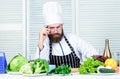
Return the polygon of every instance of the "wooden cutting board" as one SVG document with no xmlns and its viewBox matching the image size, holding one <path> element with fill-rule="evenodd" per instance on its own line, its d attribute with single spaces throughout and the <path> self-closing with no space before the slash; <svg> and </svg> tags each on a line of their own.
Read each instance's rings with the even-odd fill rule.
<svg viewBox="0 0 120 79">
<path fill-rule="evenodd" d="M 79 68 L 71 68 L 71 72 L 75 73 L 73 72 L 79 72 Z"/>
</svg>

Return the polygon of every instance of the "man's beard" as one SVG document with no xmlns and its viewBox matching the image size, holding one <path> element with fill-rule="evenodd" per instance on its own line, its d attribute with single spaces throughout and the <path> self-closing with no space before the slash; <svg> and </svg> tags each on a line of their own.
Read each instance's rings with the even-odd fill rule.
<svg viewBox="0 0 120 79">
<path fill-rule="evenodd" d="M 63 32 L 62 30 L 62 34 L 57 33 L 53 35 L 48 35 L 49 39 L 51 43 L 56 43 L 60 42 L 63 36 Z"/>
</svg>

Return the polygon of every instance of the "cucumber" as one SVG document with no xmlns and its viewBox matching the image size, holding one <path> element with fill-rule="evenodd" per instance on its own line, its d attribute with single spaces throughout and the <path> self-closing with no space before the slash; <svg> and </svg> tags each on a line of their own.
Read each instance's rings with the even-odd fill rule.
<svg viewBox="0 0 120 79">
<path fill-rule="evenodd" d="M 115 70 L 106 68 L 100 68 L 99 71 L 101 73 L 115 73 Z"/>
</svg>

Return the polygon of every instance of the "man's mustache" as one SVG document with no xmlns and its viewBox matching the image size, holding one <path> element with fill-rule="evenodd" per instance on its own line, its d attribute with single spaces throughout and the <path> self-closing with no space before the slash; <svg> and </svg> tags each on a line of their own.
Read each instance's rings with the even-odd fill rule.
<svg viewBox="0 0 120 79">
<path fill-rule="evenodd" d="M 55 34 L 50 34 L 50 36 L 58 35 L 62 35 L 58 33 Z"/>
</svg>

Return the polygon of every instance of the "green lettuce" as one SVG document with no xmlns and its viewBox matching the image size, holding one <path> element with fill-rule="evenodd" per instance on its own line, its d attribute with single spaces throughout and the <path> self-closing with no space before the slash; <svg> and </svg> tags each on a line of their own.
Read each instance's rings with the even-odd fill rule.
<svg viewBox="0 0 120 79">
<path fill-rule="evenodd" d="M 28 62 L 27 58 L 26 58 L 19 54 L 19 55 L 14 56 L 9 63 L 6 68 L 6 71 L 9 72 L 9 71 L 14 72 L 19 72 L 20 69 L 22 65 L 27 64 L 25 63 L 29 63 Z"/>
<path fill-rule="evenodd" d="M 100 61 L 93 58 L 94 57 L 90 57 L 86 59 L 83 63 L 83 64 L 80 65 L 79 69 L 79 73 L 82 74 L 93 73 L 97 73 L 97 67 L 100 66 L 104 66 L 104 63 Z"/>
</svg>

